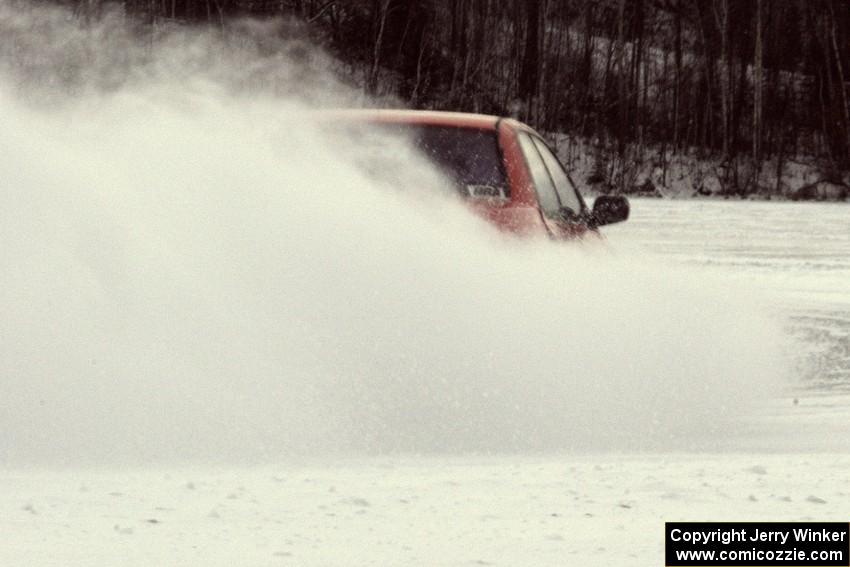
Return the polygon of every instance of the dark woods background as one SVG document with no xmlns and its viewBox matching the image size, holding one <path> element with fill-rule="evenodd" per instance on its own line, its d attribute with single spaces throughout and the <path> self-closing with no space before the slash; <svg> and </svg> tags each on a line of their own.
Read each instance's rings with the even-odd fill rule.
<svg viewBox="0 0 850 567">
<path fill-rule="evenodd" d="M 668 170 L 674 165 L 709 164 L 714 183 L 696 183 L 693 190 L 726 194 L 776 194 L 804 198 L 823 197 L 824 186 L 846 199 L 850 151 L 850 0 L 122 0 L 126 13 L 154 26 L 167 20 L 223 25 L 238 16 L 295 16 L 308 22 L 315 37 L 350 66 L 352 77 L 370 94 L 396 94 L 413 107 L 471 111 L 517 116 L 543 131 L 568 133 L 581 152 L 594 156 L 588 181 L 620 190 L 669 185 Z M 100 0 L 65 0 L 87 16 L 102 8 Z"/>
</svg>

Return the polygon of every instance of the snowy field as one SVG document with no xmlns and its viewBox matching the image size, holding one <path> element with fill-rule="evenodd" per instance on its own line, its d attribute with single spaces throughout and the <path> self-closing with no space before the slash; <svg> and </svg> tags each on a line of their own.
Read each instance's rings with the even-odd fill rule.
<svg viewBox="0 0 850 567">
<path fill-rule="evenodd" d="M 753 431 L 730 441 L 730 447 L 785 451 L 793 449 L 850 452 L 850 271 L 850 207 L 844 204 L 637 200 L 634 204 L 634 217 L 630 223 L 609 229 L 610 240 L 620 248 L 650 250 L 676 263 L 719 276 L 730 282 L 729 293 L 735 293 L 735 285 L 758 290 L 762 298 L 778 316 L 785 332 L 795 340 L 787 345 L 790 380 L 786 394 L 774 396 L 758 410 L 751 420 Z"/>
<path fill-rule="evenodd" d="M 740 454 L 627 456 L 610 454 L 593 456 L 423 459 L 378 459 L 367 461 L 243 468 L 3 473 L 1 558 L 3 565 L 192 566 L 223 565 L 610 565 L 663 565 L 663 521 L 759 521 L 846 520 L 850 498 L 847 454 L 815 455 Z"/>
<path fill-rule="evenodd" d="M 616 254 L 647 254 L 647 249 L 691 271 L 729 279 L 735 286 L 758 284 L 796 342 L 796 367 L 790 384 L 743 416 L 742 427 L 721 443 L 726 447 L 709 451 L 659 450 L 637 453 L 627 450 L 520 452 L 485 456 L 466 454 L 414 456 L 308 457 L 261 464 L 82 466 L 73 463 L 40 467 L 9 467 L 1 474 L 0 565 L 156 565 L 195 566 L 224 565 L 661 565 L 664 520 L 846 520 L 850 504 L 850 400 L 850 341 L 850 208 L 836 205 L 639 200 L 630 223 L 608 230 Z"/>
</svg>

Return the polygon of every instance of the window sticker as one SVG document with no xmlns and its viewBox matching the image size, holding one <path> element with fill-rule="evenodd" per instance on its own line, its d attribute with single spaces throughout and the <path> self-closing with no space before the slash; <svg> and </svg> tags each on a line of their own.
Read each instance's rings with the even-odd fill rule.
<svg viewBox="0 0 850 567">
<path fill-rule="evenodd" d="M 509 200 L 504 188 L 498 187 L 491 185 L 469 184 L 466 186 L 468 194 L 471 198 L 494 200 L 501 200 L 505 201 Z"/>
</svg>

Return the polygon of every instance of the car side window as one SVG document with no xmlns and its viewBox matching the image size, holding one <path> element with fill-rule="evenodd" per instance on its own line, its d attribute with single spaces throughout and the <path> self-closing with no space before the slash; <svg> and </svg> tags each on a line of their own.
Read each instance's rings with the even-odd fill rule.
<svg viewBox="0 0 850 567">
<path fill-rule="evenodd" d="M 533 184 L 537 195 L 540 206 L 544 213 L 548 216 L 555 216 L 559 213 L 561 205 L 553 182 L 547 170 L 546 166 L 530 136 L 523 132 L 519 132 L 518 138 L 521 149 L 528 165 Z"/>
<path fill-rule="evenodd" d="M 569 178 L 561 163 L 545 143 L 541 139 L 534 137 L 534 142 L 545 164 L 553 182 L 560 201 L 562 206 L 570 209 L 576 214 L 582 213 L 582 203 L 575 187 Z"/>
</svg>

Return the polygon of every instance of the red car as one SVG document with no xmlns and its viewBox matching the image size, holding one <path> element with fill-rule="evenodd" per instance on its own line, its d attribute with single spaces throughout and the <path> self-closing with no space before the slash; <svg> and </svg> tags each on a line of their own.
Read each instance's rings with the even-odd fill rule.
<svg viewBox="0 0 850 567">
<path fill-rule="evenodd" d="M 593 210 L 589 209 L 563 166 L 539 134 L 528 126 L 514 119 L 483 115 L 445 112 L 397 110 L 359 110 L 334 113 L 334 122 L 366 123 L 407 136 L 422 153 L 442 171 L 473 210 L 503 230 L 522 235 L 547 235 L 555 239 L 571 239 L 598 234 L 598 227 L 626 220 L 629 214 L 629 202 L 623 196 L 600 196 L 595 200 Z"/>
</svg>

